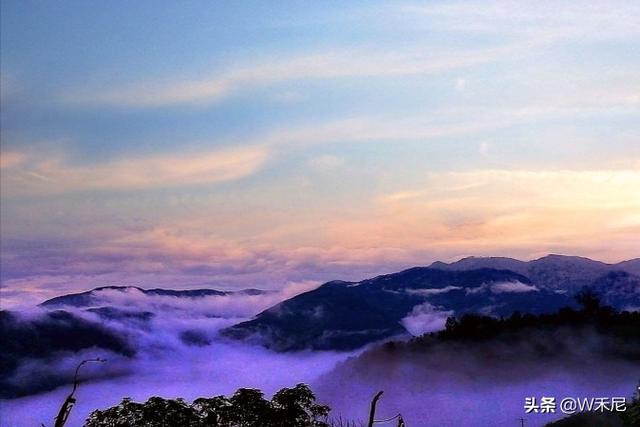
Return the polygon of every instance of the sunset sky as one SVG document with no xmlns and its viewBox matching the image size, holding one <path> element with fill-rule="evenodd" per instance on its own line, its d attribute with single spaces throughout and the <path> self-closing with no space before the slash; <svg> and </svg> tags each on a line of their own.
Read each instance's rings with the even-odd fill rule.
<svg viewBox="0 0 640 427">
<path fill-rule="evenodd" d="M 531 259 L 550 253 L 580 255 L 611 262 L 640 256 L 640 1 L 602 1 L 248 2 L 69 1 L 55 2 L 3 0 L 1 14 L 1 268 L 5 304 L 39 300 L 64 292 L 110 284 L 171 287 L 303 287 L 333 279 L 358 279 L 415 265 L 473 255 L 497 255 Z"/>
</svg>

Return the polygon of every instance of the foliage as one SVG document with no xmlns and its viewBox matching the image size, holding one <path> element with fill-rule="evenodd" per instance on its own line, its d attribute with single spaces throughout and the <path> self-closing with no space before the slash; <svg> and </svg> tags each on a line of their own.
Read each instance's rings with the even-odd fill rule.
<svg viewBox="0 0 640 427">
<path fill-rule="evenodd" d="M 292 388 L 284 388 L 277 392 L 270 401 L 265 399 L 263 394 L 259 389 L 240 388 L 231 397 L 217 396 L 210 398 L 198 398 L 190 405 L 182 399 L 166 399 L 159 397 L 152 397 L 144 403 L 137 403 L 126 397 L 119 405 L 101 411 L 97 410 L 90 414 L 84 427 L 168 427 L 172 426 L 193 427 L 327 427 L 326 419 L 331 409 L 327 406 L 316 404 L 314 392 L 305 384 L 299 384 Z"/>
<path fill-rule="evenodd" d="M 617 311 L 612 307 L 601 305 L 600 299 L 593 293 L 587 289 L 576 296 L 576 300 L 582 305 L 582 309 L 578 310 L 567 307 L 560 309 L 557 313 L 535 315 L 516 312 L 508 318 L 497 318 L 475 314 L 467 314 L 458 319 L 453 317 L 448 318 L 444 330 L 415 339 L 414 342 L 427 341 L 435 339 L 442 341 L 480 341 L 528 329 L 553 330 L 562 327 L 591 327 L 610 336 L 625 339 L 640 339 L 640 312 Z"/>
<path fill-rule="evenodd" d="M 545 427 L 596 427 L 600 426 L 615 427 L 640 427 L 640 386 L 633 398 L 627 401 L 626 411 L 622 412 L 585 412 L 566 417 L 558 421 L 547 424 Z"/>
<path fill-rule="evenodd" d="M 622 414 L 621 418 L 623 421 L 625 426 L 636 427 L 640 426 L 640 385 L 636 388 L 636 392 L 632 399 L 627 406 L 627 410 Z"/>
</svg>

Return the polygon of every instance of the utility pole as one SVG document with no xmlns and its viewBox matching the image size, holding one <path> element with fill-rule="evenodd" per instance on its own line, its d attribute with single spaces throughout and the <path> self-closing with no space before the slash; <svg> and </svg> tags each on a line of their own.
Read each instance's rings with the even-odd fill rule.
<svg viewBox="0 0 640 427">
<path fill-rule="evenodd" d="M 368 423 L 368 427 L 373 427 L 375 416 L 376 406 L 378 401 L 382 395 L 384 391 L 379 391 L 373 398 L 371 403 L 369 419 Z"/>
<path fill-rule="evenodd" d="M 60 409 L 58 414 L 55 419 L 54 427 L 64 427 L 69 415 L 72 408 L 76 401 L 74 395 L 78 387 L 79 383 L 78 376 L 80 368 L 85 364 L 91 362 L 105 362 L 106 360 L 99 358 L 94 359 L 90 359 L 84 360 L 78 364 L 75 372 L 72 391 L 67 397 L 64 402 Z"/>
</svg>

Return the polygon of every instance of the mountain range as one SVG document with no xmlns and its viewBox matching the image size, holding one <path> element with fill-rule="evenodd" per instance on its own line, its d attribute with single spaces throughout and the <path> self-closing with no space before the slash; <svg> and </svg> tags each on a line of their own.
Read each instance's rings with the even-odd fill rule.
<svg viewBox="0 0 640 427">
<path fill-rule="evenodd" d="M 293 351 L 307 348 L 326 350 L 349 350 L 396 335 L 426 332 L 443 326 L 447 316 L 458 316 L 468 313 L 478 313 L 499 316 L 507 316 L 517 311 L 532 314 L 549 313 L 565 306 L 575 306 L 574 295 L 586 287 L 597 293 L 604 302 L 618 309 L 638 309 L 640 305 L 640 277 L 635 274 L 640 266 L 640 258 L 617 264 L 608 264 L 586 258 L 551 255 L 539 259 L 527 262 L 509 258 L 466 258 L 451 264 L 436 262 L 427 267 L 419 267 L 358 282 L 333 281 L 267 309 L 254 318 L 223 330 L 222 335 L 233 339 L 250 340 L 280 351 Z"/>
<path fill-rule="evenodd" d="M 374 342 L 401 335 L 420 335 L 443 327 L 447 317 L 475 313 L 502 317 L 517 312 L 536 314 L 553 312 L 564 306 L 575 306 L 574 295 L 588 287 L 598 294 L 603 302 L 618 309 L 637 310 L 640 306 L 640 258 L 614 264 L 609 264 L 581 257 L 549 255 L 536 260 L 526 261 L 502 257 L 468 257 L 452 263 L 435 262 L 426 267 L 417 267 L 356 282 L 332 281 L 271 306 L 251 319 L 223 329 L 220 333 L 223 337 L 257 343 L 278 351 L 317 350 L 352 350 Z M 160 289 L 145 289 L 133 286 L 106 286 L 84 292 L 56 297 L 41 303 L 42 308 L 55 309 L 67 306 L 88 310 L 105 319 L 137 320 L 148 321 L 155 313 L 144 311 L 130 311 L 131 307 L 112 304 L 114 295 L 134 298 L 138 296 L 192 299 L 238 295 L 262 295 L 270 292 L 257 289 L 248 289 L 234 292 L 211 289 L 178 290 Z"/>
<path fill-rule="evenodd" d="M 582 257 L 551 254 L 533 261 L 521 261 L 516 259 L 504 257 L 467 257 L 453 263 L 435 262 L 428 267 L 444 270 L 461 271 L 482 268 L 489 268 L 509 270 L 524 275 L 537 285 L 550 289 L 558 289 L 570 291 L 576 291 L 585 286 L 589 286 L 597 279 L 612 271 L 621 271 L 635 275 L 640 275 L 640 257 L 615 264 L 609 264 Z"/>
<path fill-rule="evenodd" d="M 245 289 L 237 291 L 223 291 L 205 288 L 199 289 L 179 290 L 163 289 L 159 288 L 147 289 L 135 286 L 101 286 L 85 292 L 69 294 L 52 298 L 47 300 L 40 304 L 41 307 L 50 308 L 63 306 L 80 307 L 90 307 L 99 305 L 110 299 L 108 293 L 112 291 L 124 294 L 134 292 L 138 292 L 143 295 L 148 296 L 160 296 L 184 298 L 199 298 L 213 296 L 252 295 L 260 295 L 271 292 L 257 289 Z"/>
<path fill-rule="evenodd" d="M 340 351 L 358 349 L 370 344 L 398 337 L 418 336 L 444 328 L 448 318 L 472 313 L 501 318 L 517 312 L 531 314 L 552 313 L 563 307 L 577 307 L 574 296 L 586 287 L 598 294 L 602 302 L 619 310 L 640 311 L 640 291 L 639 258 L 613 265 L 585 258 L 551 255 L 537 260 L 526 262 L 508 258 L 466 258 L 453 263 L 436 262 L 426 267 L 417 267 L 356 282 L 333 281 L 270 306 L 281 298 L 281 294 L 255 289 L 231 292 L 212 289 L 173 290 L 169 289 L 145 289 L 134 286 L 104 286 L 88 291 L 55 297 L 40 304 L 41 312 L 23 313 L 0 310 L 0 339 L 4 343 L 0 358 L 1 389 L 0 398 L 15 397 L 53 388 L 65 382 L 67 377 L 43 376 L 40 372 L 31 383 L 20 380 L 19 368 L 32 359 L 55 360 L 58 356 L 88 351 L 134 358 L 139 336 L 155 337 L 156 330 L 162 347 L 165 338 L 175 343 L 199 347 L 212 345 L 216 338 L 245 341 L 262 345 L 277 351 L 296 351 L 309 349 Z M 250 320 L 236 323 L 238 318 Z"/>
</svg>

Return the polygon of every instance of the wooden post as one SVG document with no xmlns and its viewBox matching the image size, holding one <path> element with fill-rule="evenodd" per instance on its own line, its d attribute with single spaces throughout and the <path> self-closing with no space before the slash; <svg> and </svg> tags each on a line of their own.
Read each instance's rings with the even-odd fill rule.
<svg viewBox="0 0 640 427">
<path fill-rule="evenodd" d="M 378 401 L 381 397 L 383 393 L 383 391 L 379 391 L 373 398 L 371 403 L 369 419 L 368 423 L 368 427 L 373 427 L 375 417 L 376 407 Z"/>
</svg>

